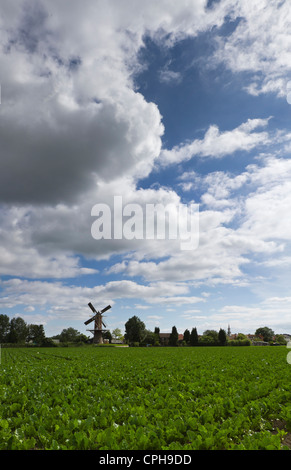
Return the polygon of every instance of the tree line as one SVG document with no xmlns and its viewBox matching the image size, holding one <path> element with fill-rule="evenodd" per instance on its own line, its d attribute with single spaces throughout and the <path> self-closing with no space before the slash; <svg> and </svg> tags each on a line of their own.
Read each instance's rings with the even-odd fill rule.
<svg viewBox="0 0 291 470">
<path fill-rule="evenodd" d="M 40 345 L 47 345 L 49 341 L 45 336 L 45 334 L 43 325 L 28 324 L 20 317 L 10 319 L 7 315 L 1 313 L 0 318 L 0 342 L 3 343 L 18 344 L 22 344 L 30 342 Z"/>
<path fill-rule="evenodd" d="M 138 316 L 132 316 L 125 324 L 125 335 L 123 336 L 120 328 L 115 328 L 111 333 L 109 329 L 103 333 L 103 339 L 111 343 L 112 340 L 124 341 L 131 346 L 147 346 L 145 345 L 158 346 L 162 345 L 169 346 L 223 346 L 227 345 L 234 346 L 248 346 L 252 344 L 249 338 L 245 335 L 241 333 L 237 334 L 235 339 L 230 339 L 225 330 L 221 329 L 218 332 L 210 329 L 205 331 L 199 337 L 196 326 L 190 330 L 186 329 L 183 334 L 183 339 L 179 339 L 179 335 L 176 326 L 173 326 L 171 333 L 167 335 L 166 340 L 160 333 L 160 329 L 157 327 L 152 331 L 146 328 L 145 324 Z M 0 314 L 0 344 L 6 344 L 17 345 L 30 344 L 38 346 L 56 346 L 56 340 L 62 345 L 91 343 L 92 339 L 71 327 L 63 329 L 61 333 L 50 338 L 46 338 L 43 325 L 28 324 L 20 317 L 9 319 L 8 315 Z M 272 344 L 286 344 L 286 341 L 282 335 L 275 335 L 274 331 L 267 327 L 257 328 L 255 333 L 256 339 Z"/>
<path fill-rule="evenodd" d="M 133 346 L 142 346 L 147 345 L 158 346 L 162 344 L 170 346 L 227 346 L 250 346 L 252 343 L 250 339 L 245 335 L 241 333 L 237 334 L 235 339 L 230 339 L 225 330 L 221 328 L 217 331 L 211 329 L 204 331 L 202 335 L 198 335 L 196 326 L 190 330 L 186 329 L 183 334 L 183 339 L 179 340 L 179 335 L 176 326 L 173 326 L 170 334 L 165 343 L 160 335 L 160 330 L 157 326 L 153 332 L 147 329 L 144 323 L 137 316 L 133 316 L 125 323 L 125 338 L 126 342 Z M 255 330 L 254 341 L 263 341 L 269 344 L 278 344 L 285 345 L 286 341 L 282 335 L 275 335 L 274 331 L 268 327 L 262 327 Z"/>
<path fill-rule="evenodd" d="M 161 345 L 173 346 L 184 345 L 194 346 L 203 345 L 225 345 L 227 341 L 227 338 L 225 330 L 221 329 L 217 332 L 213 330 L 208 330 L 204 332 L 202 336 L 198 336 L 197 328 L 193 327 L 191 330 L 186 329 L 183 334 L 183 339 L 179 341 L 179 335 L 176 326 L 173 326 L 168 338 L 164 341 L 160 334 L 160 330 L 157 326 L 153 332 L 147 329 L 144 322 L 137 316 L 133 316 L 125 323 L 125 333 L 124 337 L 127 343 L 133 346 L 146 345 L 158 346 Z"/>
<path fill-rule="evenodd" d="M 30 344 L 43 347 L 53 346 L 57 345 L 54 340 L 58 340 L 63 344 L 71 342 L 75 343 L 88 342 L 89 338 L 72 328 L 63 329 L 61 333 L 51 338 L 46 337 L 43 325 L 28 324 L 20 317 L 10 319 L 6 314 L 0 314 L 0 343 L 2 344 L 19 345 Z"/>
</svg>

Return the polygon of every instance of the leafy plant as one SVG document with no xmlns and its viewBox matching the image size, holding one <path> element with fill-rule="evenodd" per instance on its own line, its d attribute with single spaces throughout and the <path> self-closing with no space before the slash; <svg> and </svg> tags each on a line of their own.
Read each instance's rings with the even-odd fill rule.
<svg viewBox="0 0 291 470">
<path fill-rule="evenodd" d="M 273 432 L 272 423 L 276 419 L 285 420 L 287 430 L 291 428 L 290 390 L 291 368 L 286 359 L 286 348 L 252 348 L 205 347 L 201 348 L 95 348 L 91 347 L 58 349 L 45 348 L 37 349 L 3 349 L 0 371 L 0 449 L 22 450 L 33 449 L 64 450 L 80 449 L 165 450 L 213 449 L 281 449 L 285 431 Z"/>
</svg>

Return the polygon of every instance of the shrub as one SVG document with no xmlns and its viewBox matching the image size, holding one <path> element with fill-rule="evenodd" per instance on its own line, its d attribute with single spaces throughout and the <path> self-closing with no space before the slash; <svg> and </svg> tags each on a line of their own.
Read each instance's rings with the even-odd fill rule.
<svg viewBox="0 0 291 470">
<path fill-rule="evenodd" d="M 228 341 L 227 345 L 228 344 L 230 346 L 249 346 L 251 345 L 251 341 L 248 339 L 244 339 L 246 340 L 232 340 Z"/>
</svg>

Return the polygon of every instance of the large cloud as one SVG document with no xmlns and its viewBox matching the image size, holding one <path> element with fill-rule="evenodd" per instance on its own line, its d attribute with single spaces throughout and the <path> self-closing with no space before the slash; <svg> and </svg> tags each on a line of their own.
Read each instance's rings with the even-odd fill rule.
<svg viewBox="0 0 291 470">
<path fill-rule="evenodd" d="M 139 2 L 127 1 L 114 2 L 73 1 L 69 4 L 64 1 L 17 1 L 12 3 L 5 0 L 1 3 L 1 40 L 2 52 L 0 59 L 2 94 L 0 139 L 1 145 L 0 201 L 11 202 L 55 203 L 76 200 L 77 196 L 97 184 L 100 179 L 107 181 L 121 175 L 147 176 L 160 152 L 163 127 L 157 106 L 146 102 L 142 95 L 134 90 L 132 75 L 138 68 L 137 53 L 143 42 L 144 34 L 151 34 L 161 36 L 169 35 L 174 38 L 189 34 L 194 35 L 211 24 L 223 22 L 223 14 L 205 13 L 206 0 L 173 2 L 146 2 L 141 10 Z"/>
<path fill-rule="evenodd" d="M 5 0 L 1 4 L 1 40 L 2 52 L 0 59 L 2 94 L 0 139 L 1 145 L 0 201 L 18 203 L 51 203 L 76 201 L 79 195 L 93 188 L 99 181 L 127 175 L 137 178 L 148 175 L 160 153 L 163 130 L 162 118 L 156 105 L 147 102 L 134 88 L 133 75 L 139 67 L 137 53 L 141 46 L 145 35 L 166 39 L 168 46 L 188 35 L 193 36 L 214 26 L 221 26 L 227 13 L 233 18 L 243 18 L 231 34 L 219 37 L 215 61 L 223 61 L 234 71 L 262 72 L 261 90 L 271 89 L 271 83 L 279 92 L 277 81 L 284 77 L 289 69 L 288 3 L 260 1 L 250 8 L 242 3 L 226 0 L 216 3 L 209 10 L 206 0 L 146 2 L 141 9 L 139 2 L 127 0 L 116 2 L 72 1 L 69 10 L 67 2 L 54 0 L 9 2 Z M 208 130 L 203 141 L 198 141 L 163 156 L 166 160 L 189 158 L 189 153 L 212 154 L 216 142 L 231 142 L 228 153 L 241 147 L 250 149 L 259 143 L 265 143 L 266 133 L 237 128 L 236 134 L 220 133 L 215 125 Z M 233 142 L 232 137 L 241 139 L 241 143 Z"/>
</svg>

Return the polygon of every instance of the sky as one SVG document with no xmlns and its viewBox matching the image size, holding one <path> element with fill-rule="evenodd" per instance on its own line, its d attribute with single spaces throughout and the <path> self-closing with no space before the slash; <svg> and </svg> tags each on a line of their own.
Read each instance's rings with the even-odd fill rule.
<svg viewBox="0 0 291 470">
<path fill-rule="evenodd" d="M 161 332 L 170 332 L 175 325 L 180 333 L 196 327 L 199 335 L 208 329 L 231 328 L 232 333 L 253 333 L 259 327 L 268 326 L 278 333 L 291 333 L 291 13 L 291 2 L 282 0 L 178 0 L 81 0 L 2 0 L 0 7 L 0 73 L 1 93 L 0 118 L 0 314 L 22 318 L 29 324 L 42 324 L 48 338 L 70 327 L 90 336 L 84 323 L 92 315 L 87 303 L 92 302 L 97 310 L 112 305 L 104 320 L 109 330 L 124 329 L 125 322 L 136 314 L 150 331 L 159 326 Z M 192 228 L 196 240 L 191 249 L 182 249 L 180 237 L 149 237 L 140 222 L 146 218 L 147 208 L 158 205 L 173 211 L 176 207 L 196 208 L 195 223 Z M 121 201 L 124 212 L 117 211 L 116 200 Z M 123 230 L 127 221 L 133 237 Z M 105 227 L 112 229 L 110 237 L 105 237 Z M 113 233 L 113 220 L 120 233 Z M 99 210 L 102 204 L 107 218 Z"/>
</svg>

